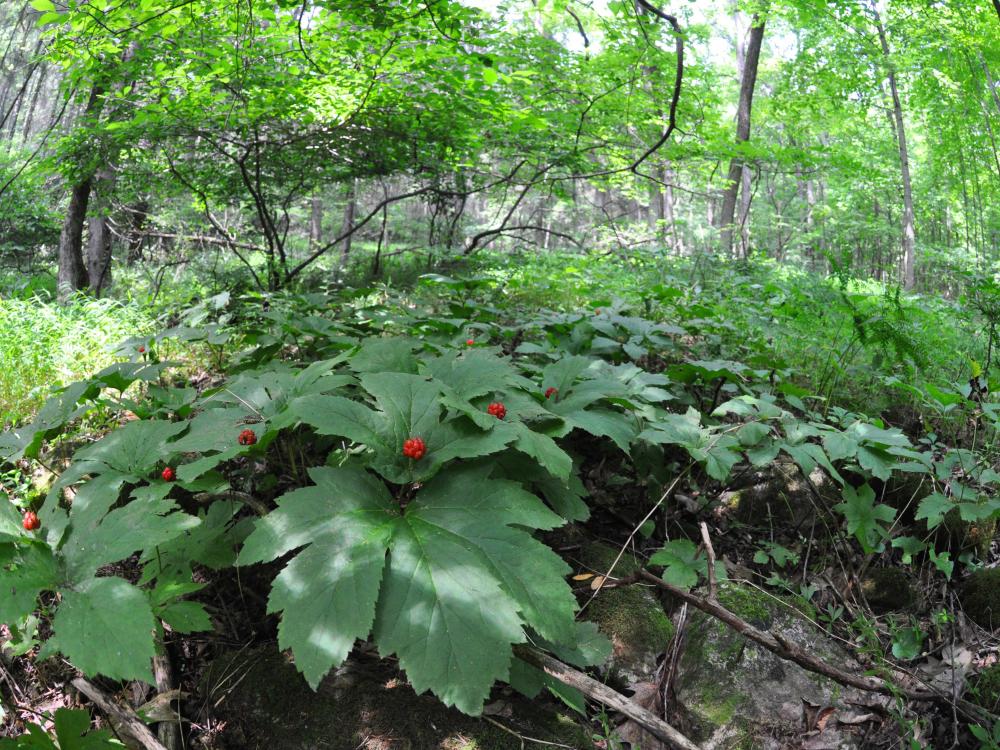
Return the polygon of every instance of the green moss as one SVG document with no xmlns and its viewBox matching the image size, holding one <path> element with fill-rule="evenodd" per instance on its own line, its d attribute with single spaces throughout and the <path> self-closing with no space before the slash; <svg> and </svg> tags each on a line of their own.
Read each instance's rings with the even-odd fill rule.
<svg viewBox="0 0 1000 750">
<path fill-rule="evenodd" d="M 583 545 L 580 554 L 580 562 L 586 569 L 597 574 L 604 575 L 614 565 L 614 577 L 620 577 L 629 575 L 639 570 L 641 566 L 633 554 L 626 550 L 618 560 L 620 549 L 603 543 L 592 543 Z"/>
<path fill-rule="evenodd" d="M 988 554 L 992 540 L 996 534 L 998 525 L 997 519 L 993 518 L 969 522 L 962 519 L 957 508 L 946 513 L 942 526 L 946 530 L 951 547 L 960 551 L 973 550 L 979 558 L 984 558 Z"/>
<path fill-rule="evenodd" d="M 599 629 L 614 642 L 616 655 L 627 659 L 640 656 L 644 652 L 660 653 L 666 648 L 674 633 L 674 626 L 657 601 L 647 590 L 637 586 L 604 590 L 593 600 L 584 613 L 585 618 L 597 624 Z"/>
<path fill-rule="evenodd" d="M 635 585 L 626 587 L 602 589 L 584 611 L 583 618 L 592 622 L 613 642 L 613 664 L 624 671 L 649 666 L 667 646 L 676 630 L 657 597 L 649 588 Z M 625 576 L 639 569 L 638 561 L 627 551 L 615 564 L 620 548 L 593 542 L 582 547 L 579 560 L 585 570 L 605 574 L 614 563 L 614 576 Z"/>
<path fill-rule="evenodd" d="M 984 670 L 972 680 L 969 691 L 971 700 L 992 713 L 1000 713 L 1000 664 L 994 664 Z"/>
<path fill-rule="evenodd" d="M 706 683 L 699 695 L 699 710 L 702 715 L 712 727 L 724 726 L 729 724 L 733 719 L 736 710 L 742 702 L 742 697 L 731 693 L 727 694 L 721 690 L 716 683 Z"/>
<path fill-rule="evenodd" d="M 773 618 L 772 612 L 766 595 L 751 588 L 731 583 L 721 583 L 718 592 L 718 599 L 720 603 L 735 614 L 752 624 L 768 626 Z M 771 601 L 772 606 L 776 603 Z"/>
<path fill-rule="evenodd" d="M 1000 627 L 1000 568 L 977 570 L 970 576 L 962 587 L 960 594 L 961 601 L 967 615 L 982 627 L 991 629 Z"/>
<path fill-rule="evenodd" d="M 876 613 L 882 613 L 905 610 L 913 605 L 916 600 L 916 595 L 905 572 L 899 568 L 890 567 L 870 570 L 863 579 L 861 583 L 863 593 L 868 603 Z"/>
</svg>

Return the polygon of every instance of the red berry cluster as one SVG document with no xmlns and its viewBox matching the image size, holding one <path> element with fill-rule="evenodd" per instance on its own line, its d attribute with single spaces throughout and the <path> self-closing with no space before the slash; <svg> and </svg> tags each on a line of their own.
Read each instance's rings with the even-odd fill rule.
<svg viewBox="0 0 1000 750">
<path fill-rule="evenodd" d="M 474 340 L 470 338 L 466 340 L 466 345 L 469 346 L 473 346 L 474 344 Z"/>
<path fill-rule="evenodd" d="M 174 481 L 176 477 L 175 471 L 172 467 L 168 466 L 163 469 L 163 470 L 161 475 L 163 479 L 168 482 Z"/>
<path fill-rule="evenodd" d="M 42 525 L 35 512 L 29 510 L 24 515 L 22 524 L 24 529 L 30 531 L 37 530 Z"/>
<path fill-rule="evenodd" d="M 145 346 L 141 345 L 138 347 L 138 351 L 140 354 L 145 353 L 146 349 Z"/>
<path fill-rule="evenodd" d="M 403 455 L 414 460 L 419 460 L 426 454 L 426 445 L 424 440 L 419 437 L 413 437 L 404 441 L 402 451 Z"/>
<path fill-rule="evenodd" d="M 496 417 L 501 420 L 505 418 L 507 411 L 503 403 L 497 402 L 493 402 L 487 408 L 487 412 L 491 415 Z"/>
<path fill-rule="evenodd" d="M 553 396 L 558 394 L 558 389 L 554 387 L 550 387 L 545 390 L 544 395 L 546 399 L 549 399 Z"/>
<path fill-rule="evenodd" d="M 245 446 L 253 446 L 257 441 L 257 437 L 254 431 L 248 428 L 241 431 L 238 437 L 238 444 Z"/>
</svg>

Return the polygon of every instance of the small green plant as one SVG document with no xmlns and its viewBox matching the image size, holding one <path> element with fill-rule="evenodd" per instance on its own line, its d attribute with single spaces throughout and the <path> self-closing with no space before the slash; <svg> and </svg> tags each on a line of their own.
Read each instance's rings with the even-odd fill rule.
<svg viewBox="0 0 1000 750">
<path fill-rule="evenodd" d="M 0 739 L 0 750 L 113 750 L 126 747 L 115 738 L 109 730 L 90 730 L 91 718 L 87 711 L 61 708 L 55 711 L 51 718 L 53 736 L 46 732 L 39 724 L 27 723 L 27 733 L 15 739 Z"/>
</svg>

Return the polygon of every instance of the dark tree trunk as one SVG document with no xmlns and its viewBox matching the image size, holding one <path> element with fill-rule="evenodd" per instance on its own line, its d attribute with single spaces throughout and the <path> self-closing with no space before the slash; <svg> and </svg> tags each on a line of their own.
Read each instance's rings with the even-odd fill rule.
<svg viewBox="0 0 1000 750">
<path fill-rule="evenodd" d="M 70 199 L 60 236 L 58 253 L 57 296 L 60 301 L 65 301 L 76 291 L 85 287 L 88 281 L 87 269 L 84 263 L 82 248 L 83 229 L 92 186 L 92 175 L 88 174 L 72 186 Z M 88 119 L 93 117 L 101 110 L 103 89 L 95 83 L 84 112 L 84 117 Z"/>
<path fill-rule="evenodd" d="M 66 215 L 60 236 L 58 255 L 57 290 L 59 300 L 64 303 L 74 292 L 83 288 L 87 282 L 87 274 L 82 255 L 82 235 L 91 189 L 91 181 L 89 176 L 73 187 Z"/>
<path fill-rule="evenodd" d="M 356 180 L 352 178 L 349 182 L 344 212 L 343 223 L 341 234 L 348 233 L 344 239 L 341 251 L 340 262 L 341 268 L 345 267 L 348 261 L 352 246 L 353 233 L 349 233 L 354 225 L 356 206 Z"/>
<path fill-rule="evenodd" d="M 750 136 L 752 103 L 766 19 L 759 15 L 755 15 L 750 30 L 741 77 L 741 83 L 737 115 L 736 144 L 747 142 Z M 732 252 L 733 228 L 738 195 L 744 166 L 743 157 L 737 156 L 731 160 L 725 189 L 723 193 L 723 203 L 718 225 L 721 229 L 722 248 L 724 252 Z"/>
<path fill-rule="evenodd" d="M 110 207 L 110 195 L 113 189 L 115 178 L 114 170 L 105 167 L 96 174 L 93 183 L 93 203 L 95 208 L 88 219 L 88 245 L 86 257 L 89 287 L 95 296 L 99 297 L 102 291 L 111 286 L 111 267 L 112 249 L 109 223 Z"/>
</svg>

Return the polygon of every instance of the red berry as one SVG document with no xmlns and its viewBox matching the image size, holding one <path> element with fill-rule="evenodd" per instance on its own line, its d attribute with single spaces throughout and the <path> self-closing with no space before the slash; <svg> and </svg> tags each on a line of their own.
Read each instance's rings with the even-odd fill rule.
<svg viewBox="0 0 1000 750">
<path fill-rule="evenodd" d="M 41 527 L 41 523 L 34 511 L 27 511 L 24 515 L 22 524 L 24 529 L 30 531 L 36 530 Z"/>
<path fill-rule="evenodd" d="M 558 394 L 558 389 L 554 387 L 550 387 L 545 390 L 544 395 L 546 399 L 550 399 L 554 395 Z"/>
<path fill-rule="evenodd" d="M 138 352 L 141 353 L 145 353 L 146 349 L 145 346 L 139 346 L 138 348 Z"/>
<path fill-rule="evenodd" d="M 495 402 L 488 405 L 487 412 L 501 420 L 505 418 L 507 411 L 504 405 L 499 402 Z"/>
<path fill-rule="evenodd" d="M 426 454 L 426 445 L 423 439 L 418 437 L 414 437 L 404 441 L 402 451 L 403 455 L 414 460 L 419 460 Z"/>
<path fill-rule="evenodd" d="M 473 346 L 474 344 L 474 340 L 470 338 L 466 340 L 466 345 L 469 346 Z"/>
<path fill-rule="evenodd" d="M 167 466 L 163 470 L 161 475 L 163 479 L 168 482 L 174 481 L 176 476 L 175 471 L 172 467 Z"/>
<path fill-rule="evenodd" d="M 253 446 L 257 441 L 257 437 L 254 431 L 248 428 L 243 430 L 238 437 L 238 444 L 245 446 Z"/>
</svg>

